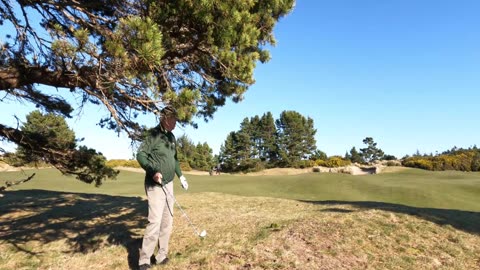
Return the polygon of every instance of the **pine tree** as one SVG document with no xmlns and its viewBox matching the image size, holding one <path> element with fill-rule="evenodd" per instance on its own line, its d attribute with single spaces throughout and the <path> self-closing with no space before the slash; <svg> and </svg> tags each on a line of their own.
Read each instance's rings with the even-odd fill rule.
<svg viewBox="0 0 480 270">
<path fill-rule="evenodd" d="M 124 132 L 133 140 L 140 140 L 146 128 L 138 123 L 137 115 L 146 114 L 153 115 L 167 105 L 175 105 L 181 123 L 196 125 L 193 121 L 195 116 L 207 120 L 211 118 L 219 107 L 224 106 L 229 101 L 240 102 L 244 94 L 254 82 L 254 70 L 257 64 L 267 62 L 270 58 L 268 48 L 275 43 L 273 29 L 278 20 L 290 12 L 294 5 L 294 0 L 230 1 L 217 0 L 201 1 L 180 0 L 174 1 L 43 1 L 35 0 L 27 1 L 0 1 L 0 33 L 9 35 L 0 43 L 0 103 L 9 100 L 18 100 L 20 105 L 26 103 L 48 112 L 70 118 L 74 108 L 67 97 L 76 96 L 72 100 L 80 101 L 82 106 L 88 103 L 108 110 L 108 116 L 98 119 L 100 126 L 119 132 Z M 19 129 L 0 124 L 0 138 L 34 151 L 36 141 L 24 142 L 25 134 Z M 52 164 L 83 163 L 75 160 L 72 151 L 56 151 L 44 149 L 49 152 L 48 161 Z M 46 91 L 44 85 L 58 89 L 55 93 Z M 56 167 L 66 173 L 70 173 L 62 167 Z"/>
<path fill-rule="evenodd" d="M 350 161 L 353 163 L 363 163 L 365 162 L 361 154 L 357 151 L 355 147 L 351 147 L 353 148 L 350 151 Z"/>
<path fill-rule="evenodd" d="M 250 158 L 255 159 L 260 159 L 261 151 L 262 140 L 261 136 L 262 132 L 262 127 L 260 121 L 260 119 L 258 115 L 254 115 L 256 116 L 250 118 L 250 130 L 249 135 L 250 133 L 251 147 L 251 153 Z"/>
<path fill-rule="evenodd" d="M 313 154 L 310 157 L 310 159 L 315 161 L 318 160 L 324 160 L 324 161 L 328 159 L 328 157 L 326 153 L 320 150 L 315 150 Z"/>
<path fill-rule="evenodd" d="M 188 163 L 191 168 L 193 168 L 193 159 L 196 151 L 195 144 L 189 139 L 187 135 L 183 135 L 177 138 L 177 157 L 179 161 L 179 162 L 183 162 Z"/>
<path fill-rule="evenodd" d="M 284 111 L 276 121 L 278 136 L 278 140 L 280 160 L 280 166 L 292 166 L 299 161 L 307 158 L 315 152 L 316 148 L 316 142 L 314 136 L 316 134 L 316 130 L 313 125 L 313 120 L 310 118 L 306 118 L 299 113 L 294 111 Z"/>
<path fill-rule="evenodd" d="M 368 146 L 365 148 L 360 149 L 361 155 L 362 157 L 365 161 L 370 163 L 383 158 L 384 154 L 384 153 L 381 149 L 377 148 L 377 143 L 375 143 L 371 137 L 366 137 L 362 142 Z"/>
<path fill-rule="evenodd" d="M 274 166 L 278 159 L 279 153 L 278 155 L 277 134 L 275 123 L 271 112 L 267 112 L 261 117 L 260 122 L 260 128 L 261 126 L 260 135 L 261 141 L 258 147 L 260 152 L 260 158 L 262 161 L 266 161 L 269 166 Z"/>
<path fill-rule="evenodd" d="M 244 118 L 244 119 L 240 125 L 240 130 L 236 133 L 235 140 L 236 144 L 235 145 L 238 157 L 240 162 L 244 163 L 249 161 L 251 156 L 252 156 L 252 148 L 253 148 L 251 136 L 252 132 L 252 127 L 248 118 Z"/>
<path fill-rule="evenodd" d="M 95 182 L 95 185 L 99 186 L 105 178 L 114 178 L 119 173 L 106 165 L 106 158 L 100 153 L 86 147 L 76 145 L 80 140 L 76 139 L 74 131 L 69 128 L 64 118 L 61 116 L 50 113 L 43 114 L 39 111 L 32 111 L 27 117 L 27 121 L 20 129 L 23 135 L 23 138 L 17 149 L 17 158 L 24 163 L 31 163 L 44 162 L 53 165 L 60 170 L 76 176 L 80 180 L 87 183 Z M 69 154 L 68 158 L 56 158 L 58 152 Z"/>
<path fill-rule="evenodd" d="M 236 149 L 236 132 L 233 132 L 233 131 L 228 134 L 224 144 L 221 145 L 219 156 L 219 160 L 224 171 L 234 171 L 237 166 L 239 158 L 238 153 Z"/>
<path fill-rule="evenodd" d="M 213 165 L 213 161 L 212 150 L 208 145 L 207 143 L 198 143 L 195 148 L 195 153 L 193 157 L 193 163 L 192 168 L 199 170 L 205 171 L 209 171 Z"/>
</svg>

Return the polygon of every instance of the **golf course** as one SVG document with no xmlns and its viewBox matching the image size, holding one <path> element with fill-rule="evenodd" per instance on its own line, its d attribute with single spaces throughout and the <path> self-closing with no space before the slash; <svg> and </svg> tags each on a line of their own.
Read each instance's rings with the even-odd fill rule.
<svg viewBox="0 0 480 270">
<path fill-rule="evenodd" d="M 175 208 L 174 228 L 170 244 L 170 263 L 153 269 L 480 269 L 480 174 L 452 171 L 435 172 L 404 168 L 380 174 L 356 176 L 330 173 L 308 173 L 292 175 L 197 175 L 185 173 L 191 187 L 185 192 L 175 179 L 176 198 L 198 230 L 207 230 L 206 238 L 199 238 L 179 209 Z M 35 173 L 31 181 L 8 189 L 0 199 L 0 269 L 135 269 L 138 263 L 139 249 L 146 223 L 147 205 L 143 188 L 143 173 L 122 171 L 116 180 L 108 180 L 97 188 L 61 174 L 53 168 L 0 173 L 0 184 L 26 178 Z"/>
</svg>

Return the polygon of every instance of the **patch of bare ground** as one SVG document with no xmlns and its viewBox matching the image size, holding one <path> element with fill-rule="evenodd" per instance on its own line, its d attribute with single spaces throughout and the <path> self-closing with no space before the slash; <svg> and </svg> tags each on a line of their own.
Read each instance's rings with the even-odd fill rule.
<svg viewBox="0 0 480 270">
<path fill-rule="evenodd" d="M 8 172 L 19 171 L 37 169 L 41 169 L 52 168 L 50 167 L 15 167 L 8 164 L 0 161 L 0 172 Z"/>
</svg>

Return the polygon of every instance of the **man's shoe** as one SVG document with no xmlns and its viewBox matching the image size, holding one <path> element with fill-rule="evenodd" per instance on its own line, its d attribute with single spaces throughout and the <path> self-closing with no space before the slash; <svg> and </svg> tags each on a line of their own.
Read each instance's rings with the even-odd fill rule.
<svg viewBox="0 0 480 270">
<path fill-rule="evenodd" d="M 155 264 L 160 265 L 164 265 L 168 263 L 169 261 L 169 259 L 167 258 L 164 259 L 160 262 Z"/>
<path fill-rule="evenodd" d="M 139 266 L 139 270 L 147 270 L 151 268 L 150 264 L 143 264 Z"/>
</svg>

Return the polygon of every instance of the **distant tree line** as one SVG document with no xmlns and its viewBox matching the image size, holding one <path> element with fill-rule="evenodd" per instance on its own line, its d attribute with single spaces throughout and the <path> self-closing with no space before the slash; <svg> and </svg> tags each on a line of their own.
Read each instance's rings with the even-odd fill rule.
<svg viewBox="0 0 480 270">
<path fill-rule="evenodd" d="M 452 170 L 467 171 L 480 171 L 480 150 L 475 146 L 466 149 L 454 147 L 450 150 L 445 151 L 439 154 L 433 155 L 420 155 L 418 152 L 410 157 L 404 157 L 402 160 L 402 166 L 411 167 L 434 171 Z"/>
<path fill-rule="evenodd" d="M 278 167 L 309 167 L 312 163 L 310 158 L 313 158 L 316 152 L 316 142 L 314 137 L 316 133 L 313 120 L 309 117 L 305 117 L 295 111 L 283 111 L 278 119 L 274 120 L 271 112 L 267 112 L 261 116 L 256 115 L 250 118 L 246 118 L 241 122 L 239 130 L 230 132 L 225 141 L 221 146 L 219 156 L 219 161 L 224 171 L 234 172 L 241 171 L 257 171 L 265 168 Z"/>
<path fill-rule="evenodd" d="M 372 137 L 366 137 L 363 141 L 365 147 L 358 150 L 354 147 L 342 157 L 338 156 L 328 157 L 326 153 L 316 148 L 316 142 L 314 137 L 316 133 L 313 120 L 295 111 L 283 111 L 278 119 L 274 120 L 271 112 L 244 119 L 241 123 L 239 130 L 230 132 L 221 146 L 219 156 L 214 156 L 211 148 L 206 142 L 194 144 L 185 134 L 177 139 L 177 155 L 183 171 L 194 170 L 208 171 L 220 164 L 223 171 L 230 172 L 244 172 L 261 170 L 266 168 L 281 167 L 288 167 L 301 168 L 317 166 L 334 167 L 347 166 L 353 163 L 364 164 L 370 164 L 382 160 L 397 160 L 395 156 L 384 154 Z M 100 183 L 101 179 L 88 177 L 90 167 L 104 166 L 106 173 L 116 174 L 110 168 L 120 166 L 135 167 L 140 168 L 136 160 L 112 160 L 106 161 L 102 154 L 77 144 L 82 139 L 76 139 L 74 131 L 69 128 L 63 117 L 51 113 L 43 114 L 37 110 L 27 115 L 27 120 L 21 127 L 22 131 L 37 142 L 42 148 L 44 144 L 53 149 L 80 149 L 79 153 L 96 157 L 86 159 L 97 163 L 85 163 L 83 169 L 79 171 L 83 181 Z M 414 155 L 403 157 L 401 161 L 403 166 L 436 171 L 443 170 L 480 171 L 480 149 L 474 146 L 467 149 L 454 147 L 439 154 L 420 154 L 418 150 Z M 45 153 L 32 152 L 30 148 L 19 146 L 15 153 L 7 153 L 1 156 L 3 161 L 15 166 L 46 166 L 51 165 L 45 158 Z M 80 154 L 77 159 L 83 159 Z M 78 168 L 75 173 L 79 173 Z"/>
<path fill-rule="evenodd" d="M 186 171 L 194 169 L 196 170 L 207 171 L 211 170 L 212 167 L 216 165 L 217 161 L 213 155 L 213 151 L 210 147 L 206 142 L 194 144 L 186 135 L 182 135 L 181 137 L 177 138 L 177 157 L 180 163 L 182 170 Z"/>
</svg>

